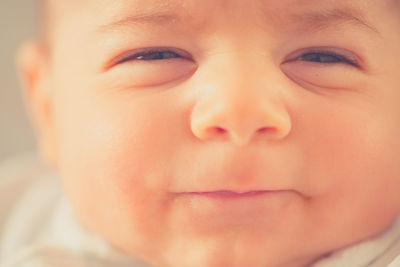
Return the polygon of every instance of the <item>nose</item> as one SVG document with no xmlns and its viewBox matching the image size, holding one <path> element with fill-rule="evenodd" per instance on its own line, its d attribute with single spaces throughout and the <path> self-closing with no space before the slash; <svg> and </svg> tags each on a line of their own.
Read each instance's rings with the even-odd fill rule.
<svg viewBox="0 0 400 267">
<path fill-rule="evenodd" d="M 256 139 L 269 140 L 280 140 L 285 138 L 291 131 L 291 120 L 278 89 L 280 88 L 276 83 L 272 82 L 275 79 L 268 79 L 268 75 L 258 73 L 238 68 L 236 71 L 232 70 L 232 64 L 229 69 L 225 68 L 224 74 L 201 79 L 210 81 L 207 86 L 203 85 L 199 92 L 198 98 L 192 110 L 191 117 L 191 129 L 194 135 L 199 139 L 203 141 L 210 140 L 228 140 L 238 146 L 244 146 Z M 221 73 L 216 71 L 211 73 Z M 225 72 L 230 74 L 224 75 Z"/>
</svg>

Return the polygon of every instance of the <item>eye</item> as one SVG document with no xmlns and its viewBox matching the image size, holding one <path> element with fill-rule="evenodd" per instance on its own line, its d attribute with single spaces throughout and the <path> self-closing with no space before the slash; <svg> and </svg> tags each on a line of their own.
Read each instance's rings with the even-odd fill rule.
<svg viewBox="0 0 400 267">
<path fill-rule="evenodd" d="M 178 58 L 182 57 L 178 54 L 174 52 L 170 51 L 150 51 L 148 52 L 136 55 L 133 56 L 132 59 L 141 60 L 164 60 L 174 58 Z"/>
<path fill-rule="evenodd" d="M 304 54 L 303 54 L 297 58 L 297 60 L 309 62 L 311 62 L 323 64 L 332 64 L 343 63 L 355 66 L 359 66 L 358 65 L 355 61 L 350 59 L 345 56 L 338 54 L 330 52 L 308 52 Z"/>
<path fill-rule="evenodd" d="M 349 89 L 358 87 L 360 82 L 360 78 L 366 78 L 362 76 L 363 62 L 361 58 L 355 53 L 346 49 L 331 47 L 312 47 L 314 48 L 309 48 L 298 50 L 290 54 L 286 57 L 281 65 L 282 71 L 293 81 L 305 88 L 312 88 Z"/>
<path fill-rule="evenodd" d="M 139 88 L 152 87 L 166 85 L 174 81 L 183 81 L 191 76 L 197 70 L 197 65 L 191 54 L 181 49 L 172 47 L 147 47 L 145 48 L 134 49 L 121 54 L 113 59 L 106 68 L 106 73 L 113 76 L 115 80 L 119 81 L 120 86 L 124 85 L 129 88 Z"/>
<path fill-rule="evenodd" d="M 186 53 L 182 51 L 173 51 L 172 49 L 162 48 L 158 48 L 150 49 L 152 48 L 140 51 L 133 51 L 127 54 L 121 56 L 116 59 L 115 60 L 116 64 L 121 64 L 125 62 L 132 61 L 161 61 L 175 59 L 187 59 L 191 57 Z"/>
</svg>

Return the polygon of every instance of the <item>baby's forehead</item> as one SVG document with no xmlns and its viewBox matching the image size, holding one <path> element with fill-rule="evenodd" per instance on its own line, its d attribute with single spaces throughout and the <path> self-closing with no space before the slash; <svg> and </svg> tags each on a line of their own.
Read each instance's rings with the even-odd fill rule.
<svg viewBox="0 0 400 267">
<path fill-rule="evenodd" d="M 74 0 L 38 0 L 42 9 L 49 11 L 63 11 L 65 12 L 74 8 L 78 8 L 84 6 L 98 7 L 111 5 L 124 6 L 132 6 L 136 9 L 148 8 L 151 7 L 155 9 L 160 8 L 169 7 L 186 6 L 190 3 L 196 2 L 198 6 L 204 5 L 205 1 L 191 0 L 127 0 L 104 0 L 100 1 L 96 0 L 84 0 L 80 1 Z M 341 0 L 334 1 L 328 0 L 254 0 L 250 0 L 245 3 L 253 3 L 258 2 L 267 6 L 285 5 L 289 8 L 297 9 L 301 9 L 309 5 L 308 4 L 339 5 L 348 5 L 349 7 L 358 6 L 369 6 L 373 3 L 381 2 L 385 3 L 389 3 L 389 5 L 395 5 L 400 6 L 400 0 L 351 0 L 353 1 Z M 215 4 L 228 6 L 236 2 L 242 2 L 237 0 L 214 0 Z M 87 15 L 94 14 L 94 12 L 92 12 Z"/>
<path fill-rule="evenodd" d="M 43 11 L 42 19 L 43 23 L 42 30 L 48 35 L 53 32 L 54 28 L 58 28 L 58 23 L 63 17 L 70 21 L 69 15 L 74 14 L 74 19 L 90 21 L 96 21 L 97 26 L 121 20 L 125 17 L 142 17 L 141 21 L 145 21 L 148 17 L 167 17 L 171 14 L 178 15 L 183 19 L 175 21 L 182 24 L 186 24 L 189 17 L 200 22 L 196 24 L 204 24 L 205 16 L 210 16 L 210 13 L 214 16 L 219 15 L 211 12 L 201 12 L 213 5 L 221 7 L 228 13 L 236 7 L 238 11 L 238 5 L 242 5 L 247 11 L 254 10 L 266 18 L 270 17 L 271 25 L 290 26 L 288 20 L 292 14 L 306 14 L 306 16 L 291 16 L 291 22 L 297 19 L 308 20 L 308 24 L 312 24 L 315 28 L 324 25 L 318 23 L 324 20 L 330 19 L 334 19 L 338 22 L 348 22 L 352 21 L 367 25 L 363 17 L 374 9 L 378 4 L 383 6 L 386 4 L 395 5 L 399 8 L 387 8 L 388 15 L 394 9 L 400 14 L 400 0 L 351 0 L 353 1 L 341 0 L 334 1 L 328 0 L 252 0 L 244 2 L 241 0 L 214 0 L 212 1 L 202 0 L 93 0 L 39 0 Z M 76 16 L 77 13 L 82 14 L 82 16 Z M 231 13 L 235 16 L 239 14 Z M 163 14 L 169 14 L 165 16 Z"/>
</svg>

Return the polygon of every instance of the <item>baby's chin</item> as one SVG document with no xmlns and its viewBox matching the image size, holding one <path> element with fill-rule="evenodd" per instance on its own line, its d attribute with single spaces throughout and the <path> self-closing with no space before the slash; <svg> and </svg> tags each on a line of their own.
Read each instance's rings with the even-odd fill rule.
<svg viewBox="0 0 400 267">
<path fill-rule="evenodd" d="M 269 239 L 263 232 L 257 236 L 252 233 L 243 232 L 239 234 L 232 233 L 227 235 L 201 236 L 183 236 L 177 230 L 175 236 L 170 236 L 168 240 L 160 240 L 156 239 L 141 243 L 129 244 L 125 243 L 126 246 L 121 251 L 130 256 L 148 264 L 153 267 L 223 267 L 227 266 L 234 267 L 242 267 L 246 266 L 257 267 L 304 267 L 308 266 L 326 254 L 318 248 L 316 253 L 311 253 L 312 249 L 307 243 L 303 241 L 303 246 L 299 246 L 298 242 L 295 241 L 291 243 L 287 238 L 280 240 L 275 238 Z"/>
<path fill-rule="evenodd" d="M 169 266 L 180 267 L 184 267 L 188 266 L 192 267 L 223 267 L 227 266 L 236 267 L 250 266 L 255 267 L 304 267 L 308 266 L 323 255 L 312 256 L 292 257 L 294 251 L 279 251 L 279 246 L 275 246 L 262 245 L 255 243 L 247 243 L 243 242 L 240 244 L 231 243 L 221 240 L 217 241 L 213 241 L 205 241 L 202 244 L 188 241 L 186 244 L 177 242 L 169 248 L 158 262 L 152 262 L 154 266 L 161 267 Z"/>
</svg>

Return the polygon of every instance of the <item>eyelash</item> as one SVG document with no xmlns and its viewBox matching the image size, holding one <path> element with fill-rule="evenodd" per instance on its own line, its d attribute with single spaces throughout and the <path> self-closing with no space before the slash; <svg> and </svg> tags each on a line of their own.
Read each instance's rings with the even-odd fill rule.
<svg viewBox="0 0 400 267">
<path fill-rule="evenodd" d="M 183 51 L 173 51 L 173 49 L 167 49 L 169 48 L 165 49 L 151 49 L 134 53 L 135 54 L 124 56 L 118 60 L 118 57 L 115 61 L 119 64 L 134 60 L 143 61 L 148 61 L 167 60 L 177 58 L 190 58 L 190 56 L 182 56 Z"/>
<path fill-rule="evenodd" d="M 129 55 L 116 60 L 117 64 L 121 64 L 130 61 L 134 60 L 143 61 L 149 61 L 168 60 L 176 58 L 192 59 L 189 55 L 181 56 L 182 51 L 173 51 L 173 49 L 166 49 L 151 49 L 134 53 L 133 55 Z M 329 51 L 308 51 L 294 59 L 308 62 L 312 62 L 320 64 L 338 64 L 343 63 L 358 67 L 357 62 L 342 55 Z M 327 58 L 327 57 L 333 60 L 333 62 L 324 62 L 323 57 Z M 307 57 L 312 57 L 310 58 L 307 61 Z"/>
<path fill-rule="evenodd" d="M 313 62 L 323 64 L 336 64 L 343 63 L 358 67 L 358 63 L 354 60 L 342 55 L 329 51 L 313 51 L 305 53 L 304 53 L 295 59 L 298 60 L 302 60 L 306 61 L 308 60 L 304 60 L 307 56 L 309 57 L 313 57 L 318 61 L 307 61 L 309 62 Z M 335 61 L 331 62 L 323 62 L 323 57 L 327 57 L 332 59 Z"/>
</svg>

